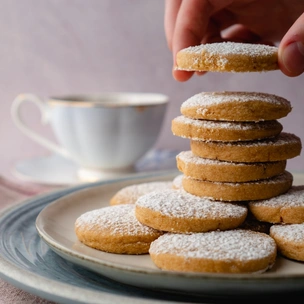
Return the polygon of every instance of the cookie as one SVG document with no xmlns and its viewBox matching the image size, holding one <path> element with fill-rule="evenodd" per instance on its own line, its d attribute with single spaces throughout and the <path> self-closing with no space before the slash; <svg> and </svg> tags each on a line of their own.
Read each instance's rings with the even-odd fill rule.
<svg viewBox="0 0 304 304">
<path fill-rule="evenodd" d="M 288 258 L 299 261 L 304 261 L 304 223 L 297 224 L 275 225 L 271 226 L 270 231 L 270 235 L 275 241 L 277 245 L 277 249 L 280 254 Z"/>
<path fill-rule="evenodd" d="M 139 197 L 155 190 L 160 190 L 169 189 L 173 187 L 172 181 L 161 181 L 157 182 L 151 182 L 139 184 L 135 184 L 128 186 L 124 187 L 114 194 L 112 198 L 110 200 L 110 205 L 129 204 L 134 204 Z"/>
<path fill-rule="evenodd" d="M 290 102 L 284 98 L 276 95 L 256 92 L 232 92 L 224 91 L 222 92 L 203 92 L 195 95 L 183 102 L 180 108 L 181 114 L 190 118 L 195 119 L 215 120 L 224 121 L 254 121 L 275 120 L 286 116 L 292 109 Z"/>
<path fill-rule="evenodd" d="M 246 206 L 236 204 L 220 202 L 197 197 L 183 191 L 173 190 L 164 190 L 150 193 L 139 198 L 136 203 L 135 214 L 137 219 L 143 224 L 161 231 L 178 232 L 182 233 L 201 232 L 216 230 L 224 230 L 236 228 L 245 220 L 248 210 Z"/>
<path fill-rule="evenodd" d="M 178 190 L 179 190 L 183 189 L 182 184 L 182 182 L 183 174 L 180 174 L 178 175 L 173 179 L 172 184 L 172 188 Z"/>
<path fill-rule="evenodd" d="M 249 141 L 277 136 L 283 129 L 282 125 L 276 120 L 256 122 L 229 122 L 205 120 L 192 119 L 182 115 L 172 119 L 171 130 L 173 135 L 194 140 L 215 141 L 233 142 L 236 141 Z"/>
<path fill-rule="evenodd" d="M 246 229 L 263 233 L 269 234 L 270 230 L 270 228 L 272 225 L 271 223 L 257 220 L 250 211 L 249 209 L 248 212 L 247 216 L 245 220 L 238 228 L 242 229 Z"/>
<path fill-rule="evenodd" d="M 84 244 L 90 247 L 106 252 L 122 254 L 144 254 L 148 252 L 151 242 L 159 237 L 163 233 L 150 227 L 141 224 L 135 217 L 135 204 L 127 204 L 123 205 L 110 206 L 90 211 L 87 212 L 78 217 L 75 223 L 75 232 L 79 240 Z"/>
<path fill-rule="evenodd" d="M 179 51 L 176 57 L 176 70 L 197 71 L 228 72 L 261 72 L 275 70 L 279 69 L 278 62 L 278 48 L 274 46 L 270 46 L 261 44 L 255 44 L 231 42 L 220 42 L 216 43 L 211 43 L 188 47 Z"/>
<path fill-rule="evenodd" d="M 196 156 L 190 151 L 182 151 L 176 156 L 177 164 L 177 168 L 185 175 L 196 179 L 221 182 L 244 182 L 265 179 L 283 173 L 286 167 L 286 161 L 250 163 L 240 163 L 223 161 L 208 159 Z"/>
<path fill-rule="evenodd" d="M 293 134 L 284 132 L 282 132 L 274 138 L 255 141 L 231 143 L 217 142 L 197 140 L 191 140 L 190 145 L 191 151 L 196 155 L 200 157 L 236 162 L 268 162 L 285 160 L 293 158 L 301 154 L 302 145 L 300 138 Z"/>
<path fill-rule="evenodd" d="M 268 222 L 273 223 L 283 223 L 296 224 L 304 222 L 304 186 L 303 185 L 299 186 L 292 186 L 289 191 L 281 195 L 265 200 L 257 201 L 248 203 L 248 207 L 253 215 L 259 220 Z"/>
<path fill-rule="evenodd" d="M 273 238 L 266 234 L 248 230 L 234 229 L 236 230 L 218 231 L 214 231 L 202 233 L 188 234 L 176 234 L 166 233 L 151 243 L 149 251 L 150 256 L 155 265 L 161 269 L 171 271 L 194 272 L 223 273 L 262 273 L 272 268 L 275 263 L 277 254 L 277 249 L 276 244 Z"/>
<path fill-rule="evenodd" d="M 218 182 L 205 181 L 196 179 L 186 176 L 183 177 L 182 185 L 184 190 L 189 193 L 201 197 L 206 197 L 213 200 L 230 201 L 246 201 L 266 199 L 282 194 L 288 191 L 292 185 L 293 179 L 292 174 L 287 171 L 277 176 L 267 179 L 258 181 L 238 183 Z"/>
</svg>

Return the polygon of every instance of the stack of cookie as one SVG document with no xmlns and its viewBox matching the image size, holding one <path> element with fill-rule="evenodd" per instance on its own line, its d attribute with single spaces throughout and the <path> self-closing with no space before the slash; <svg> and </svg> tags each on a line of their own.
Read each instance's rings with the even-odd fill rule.
<svg viewBox="0 0 304 304">
<path fill-rule="evenodd" d="M 88 246 L 111 253 L 140 254 L 149 253 L 152 260 L 159 269 L 175 271 L 237 273 L 260 273 L 272 268 L 276 260 L 278 248 L 282 254 L 293 259 L 304 260 L 304 198 L 304 187 L 297 188 L 293 185 L 293 175 L 286 170 L 287 160 L 301 154 L 301 141 L 296 135 L 283 132 L 283 125 L 277 120 L 289 114 L 292 109 L 289 101 L 277 95 L 255 92 L 203 92 L 188 99 L 181 106 L 181 115 L 172 120 L 172 130 L 173 134 L 190 140 L 190 150 L 177 154 L 177 167 L 183 173 L 168 183 L 162 182 L 134 185 L 119 190 L 110 201 L 110 206 L 82 214 L 75 222 L 75 231 L 79 240 Z M 185 49 L 177 54 L 178 69 L 197 71 L 246 72 L 265 71 L 277 69 L 277 48 L 268 46 L 232 43 L 215 43 Z M 269 224 L 263 232 L 247 224 L 250 219 L 256 220 L 261 224 Z M 281 222 L 292 225 L 280 225 Z"/>
<path fill-rule="evenodd" d="M 172 131 L 174 135 L 190 139 L 190 151 L 183 151 L 177 155 L 177 167 L 184 175 L 182 183 L 184 189 L 191 194 L 216 200 L 229 201 L 243 201 L 267 199 L 285 193 L 292 185 L 293 177 L 291 173 L 285 170 L 287 160 L 301 154 L 301 140 L 293 134 L 282 132 L 283 128 L 278 119 L 287 115 L 292 109 L 289 101 L 277 95 L 255 92 L 205 92 L 195 95 L 184 102 L 181 106 L 181 115 L 172 120 Z"/>
</svg>

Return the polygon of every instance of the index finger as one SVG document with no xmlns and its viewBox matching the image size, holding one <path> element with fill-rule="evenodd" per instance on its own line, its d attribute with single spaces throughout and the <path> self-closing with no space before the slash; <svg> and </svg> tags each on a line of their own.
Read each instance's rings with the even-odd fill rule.
<svg viewBox="0 0 304 304">
<path fill-rule="evenodd" d="M 172 52 L 172 43 L 174 32 L 175 25 L 177 16 L 179 11 L 182 0 L 166 0 L 165 3 L 165 14 L 164 25 L 167 42 L 169 48 Z"/>
<path fill-rule="evenodd" d="M 176 65 L 176 55 L 178 51 L 184 48 L 200 44 L 202 39 L 206 32 L 212 10 L 212 8 L 209 1 L 205 0 L 184 0 L 181 4 L 176 20 L 172 43 L 172 50 L 173 54 L 174 66 Z M 192 76 L 192 72 L 181 71 L 173 69 L 173 76 L 176 80 L 181 81 L 186 81 Z"/>
</svg>

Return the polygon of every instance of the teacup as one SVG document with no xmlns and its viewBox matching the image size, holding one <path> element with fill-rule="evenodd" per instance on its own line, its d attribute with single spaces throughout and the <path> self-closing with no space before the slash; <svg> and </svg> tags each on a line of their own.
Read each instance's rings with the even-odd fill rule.
<svg viewBox="0 0 304 304">
<path fill-rule="evenodd" d="M 21 94 L 16 97 L 12 104 L 11 112 L 13 121 L 19 129 L 33 140 L 50 150 L 77 163 L 84 173 L 86 170 L 105 171 L 126 171 L 131 170 L 135 163 L 141 158 L 153 147 L 160 133 L 169 99 L 166 95 L 153 93 L 142 93 L 110 92 L 96 95 L 74 95 L 51 97 L 44 100 L 32 94 Z M 40 109 L 43 123 L 50 123 L 58 144 L 44 137 L 27 125 L 21 117 L 21 105 L 26 102 L 34 103 Z"/>
</svg>

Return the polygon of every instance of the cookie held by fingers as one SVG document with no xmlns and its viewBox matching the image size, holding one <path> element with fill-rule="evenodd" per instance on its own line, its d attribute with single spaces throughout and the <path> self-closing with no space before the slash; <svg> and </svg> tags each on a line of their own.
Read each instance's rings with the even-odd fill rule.
<svg viewBox="0 0 304 304">
<path fill-rule="evenodd" d="M 204 72 L 202 71 L 221 72 L 262 72 L 275 70 L 279 70 L 278 59 L 278 47 L 260 44 L 256 44 L 232 42 L 220 42 L 216 43 L 210 43 L 193 46 L 180 50 L 176 56 L 176 69 L 179 70 Z"/>
</svg>

